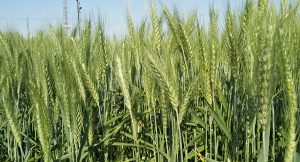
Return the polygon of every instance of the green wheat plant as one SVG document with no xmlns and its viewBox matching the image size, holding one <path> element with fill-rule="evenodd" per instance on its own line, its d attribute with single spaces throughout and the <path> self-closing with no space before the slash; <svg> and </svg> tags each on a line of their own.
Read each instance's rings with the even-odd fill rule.
<svg viewBox="0 0 300 162">
<path fill-rule="evenodd" d="M 277 161 L 295 162 L 300 160 L 299 127 L 300 77 L 300 27 L 299 2 L 282 1 L 279 8 L 269 0 L 246 0 L 242 9 L 234 12 L 229 5 L 226 12 L 220 12 L 211 7 L 209 11 L 209 22 L 201 23 L 199 14 L 195 11 L 187 15 L 181 14 L 180 10 L 173 10 L 161 4 L 157 6 L 149 2 L 149 19 L 142 20 L 140 25 L 135 24 L 129 12 L 126 16 L 128 31 L 122 38 L 108 37 L 103 20 L 86 19 L 82 27 L 73 29 L 71 33 L 67 32 L 63 26 L 51 26 L 46 30 L 40 31 L 29 37 L 25 37 L 16 31 L 0 31 L 0 161 L 72 161 L 76 162 L 87 161 L 108 161 L 211 162 L 224 161 L 228 162 Z"/>
</svg>

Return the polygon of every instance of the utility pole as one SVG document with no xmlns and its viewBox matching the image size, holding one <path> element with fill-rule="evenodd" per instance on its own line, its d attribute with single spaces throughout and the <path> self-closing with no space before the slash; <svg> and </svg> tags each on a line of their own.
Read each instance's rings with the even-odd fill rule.
<svg viewBox="0 0 300 162">
<path fill-rule="evenodd" d="M 131 6 L 131 0 L 128 0 L 128 11 L 129 9 L 128 13 L 129 11 L 129 15 L 133 14 L 131 12 L 132 9 Z"/>
<path fill-rule="evenodd" d="M 80 4 L 79 0 L 76 0 L 77 4 L 77 16 L 78 30 L 80 34 L 80 12 L 82 8 L 80 5 Z"/>
<path fill-rule="evenodd" d="M 63 11 L 64 22 L 64 26 L 66 30 L 67 32 L 69 27 L 68 24 L 68 11 L 67 4 L 67 0 L 64 0 Z"/>
<path fill-rule="evenodd" d="M 27 15 L 27 37 L 29 41 L 30 36 L 30 32 L 29 23 L 29 19 Z"/>
</svg>

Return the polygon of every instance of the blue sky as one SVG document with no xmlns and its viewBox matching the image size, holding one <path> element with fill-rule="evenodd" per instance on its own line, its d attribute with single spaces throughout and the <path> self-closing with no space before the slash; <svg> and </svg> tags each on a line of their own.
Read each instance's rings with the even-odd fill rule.
<svg viewBox="0 0 300 162">
<path fill-rule="evenodd" d="M 45 29 L 50 24 L 56 24 L 63 23 L 63 0 L 2 0 L 0 6 L 0 30 L 13 29 L 25 34 L 27 33 L 27 17 L 29 21 L 29 28 L 31 33 L 35 32 L 39 29 Z M 123 35 L 127 32 L 126 19 L 127 10 L 129 7 L 133 21 L 136 25 L 145 18 L 149 19 L 149 0 L 80 0 L 82 8 L 81 18 L 91 17 L 95 21 L 99 15 L 104 21 L 106 33 L 110 35 L 116 34 L 117 35 Z M 193 10 L 197 10 L 199 16 L 198 18 L 205 24 L 208 20 L 209 7 L 212 6 L 222 15 L 226 9 L 229 3 L 233 10 L 238 10 L 243 7 L 245 0 L 165 0 L 152 0 L 159 10 L 161 1 L 168 7 L 171 8 L 176 7 L 180 13 L 186 15 Z M 76 4 L 76 0 L 68 0 L 68 18 L 70 26 L 74 26 L 77 21 Z"/>
</svg>

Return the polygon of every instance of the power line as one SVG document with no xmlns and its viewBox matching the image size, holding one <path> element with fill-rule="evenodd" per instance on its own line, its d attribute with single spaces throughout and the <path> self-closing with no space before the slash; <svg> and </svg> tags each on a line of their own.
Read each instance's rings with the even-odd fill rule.
<svg viewBox="0 0 300 162">
<path fill-rule="evenodd" d="M 29 21 L 44 21 L 48 20 L 55 21 L 53 20 L 57 21 L 62 19 L 60 18 L 28 18 Z M 0 21 L 27 21 L 27 18 L 0 18 Z M 74 17 L 75 18 L 68 18 L 68 20 L 72 20 L 76 21 L 78 19 Z"/>
<path fill-rule="evenodd" d="M 44 18 L 0 18 L 0 20 L 5 21 L 27 21 L 27 19 L 34 21 L 38 21 L 49 20 L 59 20 L 57 19 L 56 19 L 52 18 L 54 19 Z"/>
</svg>

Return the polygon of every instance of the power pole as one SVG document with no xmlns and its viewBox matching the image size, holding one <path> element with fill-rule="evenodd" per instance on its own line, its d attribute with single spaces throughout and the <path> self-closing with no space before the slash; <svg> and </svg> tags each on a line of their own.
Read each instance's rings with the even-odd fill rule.
<svg viewBox="0 0 300 162">
<path fill-rule="evenodd" d="M 27 37 L 29 41 L 30 36 L 30 32 L 29 23 L 29 19 L 27 15 Z"/>
<path fill-rule="evenodd" d="M 68 11 L 67 4 L 67 0 L 64 0 L 63 10 L 64 22 L 64 26 L 66 30 L 67 32 L 69 27 L 68 24 Z"/>
<path fill-rule="evenodd" d="M 80 34 L 80 12 L 82 8 L 80 5 L 80 4 L 79 0 L 76 0 L 77 4 L 77 19 L 78 23 L 77 21 L 78 25 L 78 30 Z"/>
<path fill-rule="evenodd" d="M 131 9 L 132 11 L 131 0 L 126 1 L 128 2 L 127 6 L 128 4 L 128 11 L 129 15 L 133 14 L 132 13 Z"/>
</svg>

